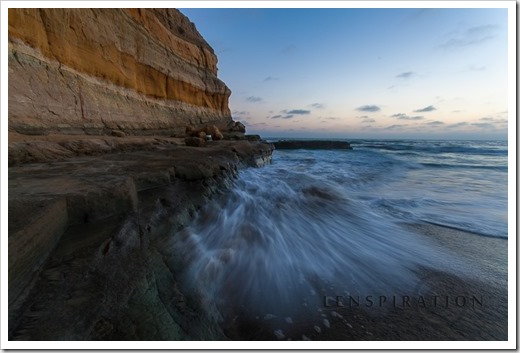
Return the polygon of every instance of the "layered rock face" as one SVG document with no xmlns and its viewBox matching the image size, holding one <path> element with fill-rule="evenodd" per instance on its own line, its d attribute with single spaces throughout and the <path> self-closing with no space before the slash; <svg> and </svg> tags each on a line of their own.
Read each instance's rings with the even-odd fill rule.
<svg viewBox="0 0 520 353">
<path fill-rule="evenodd" d="M 183 135 L 186 125 L 201 126 L 213 124 L 223 128 L 232 122 L 227 100 L 232 92 L 217 77 L 217 59 L 213 51 L 186 17 L 174 9 L 9 9 L 9 116 L 9 131 L 30 135 L 55 134 L 79 134 L 100 135 L 109 134 L 113 130 L 120 130 L 130 135 Z"/>
</svg>

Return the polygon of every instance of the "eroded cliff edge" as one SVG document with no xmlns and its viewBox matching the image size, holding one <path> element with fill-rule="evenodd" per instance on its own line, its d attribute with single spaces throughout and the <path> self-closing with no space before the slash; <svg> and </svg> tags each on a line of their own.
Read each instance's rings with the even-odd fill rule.
<svg viewBox="0 0 520 353">
<path fill-rule="evenodd" d="M 189 20 L 176 9 L 9 9 L 9 85 L 9 131 L 32 135 L 54 133 L 102 135 L 116 129 L 131 135 L 182 135 L 186 125 L 200 126 L 213 123 L 221 129 L 232 120 L 227 100 L 232 92 L 217 77 L 217 59 L 213 51 Z"/>
<path fill-rule="evenodd" d="M 254 138 L 247 140 L 242 131 L 230 131 L 227 136 L 242 137 L 243 141 L 210 141 L 203 147 L 186 147 L 183 137 L 188 125 L 198 129 L 213 124 L 224 131 L 234 126 L 228 107 L 229 89 L 217 77 L 216 56 L 188 19 L 175 9 L 9 9 L 9 205 L 8 263 L 9 340 L 136 340 L 227 339 L 220 328 L 201 314 L 178 289 L 175 262 L 170 245 L 171 240 L 211 198 L 230 188 L 240 168 L 261 166 L 270 162 L 273 146 Z"/>
</svg>

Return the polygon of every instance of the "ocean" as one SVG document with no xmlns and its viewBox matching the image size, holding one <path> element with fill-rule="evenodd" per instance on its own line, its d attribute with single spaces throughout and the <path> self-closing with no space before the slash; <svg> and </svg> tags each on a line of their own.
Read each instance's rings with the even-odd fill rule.
<svg viewBox="0 0 520 353">
<path fill-rule="evenodd" d="M 507 142 L 495 141 L 357 140 L 350 140 L 353 150 L 274 150 L 272 164 L 261 168 L 251 168 L 241 171 L 231 190 L 213 199 L 190 226 L 184 229 L 175 239 L 176 254 L 181 265 L 184 290 L 194 296 L 205 310 L 218 321 L 225 322 L 241 317 L 272 323 L 273 333 L 305 317 L 315 316 L 319 323 L 324 297 L 375 296 L 416 292 L 420 281 L 417 277 L 418 268 L 429 268 L 469 278 L 479 276 L 465 260 L 411 232 L 405 224 L 429 224 L 470 232 L 469 237 L 491 237 L 507 239 L 507 175 Z"/>
</svg>

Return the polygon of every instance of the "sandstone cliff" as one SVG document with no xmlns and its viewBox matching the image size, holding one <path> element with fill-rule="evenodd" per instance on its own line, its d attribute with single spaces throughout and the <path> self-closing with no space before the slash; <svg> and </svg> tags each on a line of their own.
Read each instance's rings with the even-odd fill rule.
<svg viewBox="0 0 520 353">
<path fill-rule="evenodd" d="M 9 9 L 9 60 L 8 94 L 9 104 L 9 131 L 28 135 L 57 134 L 77 134 L 104 135 L 115 129 L 131 135 L 183 135 L 186 125 L 201 126 L 212 123 L 222 128 L 232 121 L 228 101 L 231 91 L 217 77 L 217 59 L 213 51 L 186 17 L 174 9 Z"/>
</svg>

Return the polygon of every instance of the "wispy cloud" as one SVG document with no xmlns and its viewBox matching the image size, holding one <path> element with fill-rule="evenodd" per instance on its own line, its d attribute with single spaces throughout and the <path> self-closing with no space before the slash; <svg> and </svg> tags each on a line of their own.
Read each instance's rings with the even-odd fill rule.
<svg viewBox="0 0 520 353">
<path fill-rule="evenodd" d="M 264 122 L 260 122 L 262 123 L 256 123 L 248 125 L 251 127 L 268 126 L 268 124 Z"/>
<path fill-rule="evenodd" d="M 458 123 L 452 124 L 447 126 L 447 128 L 451 129 L 456 128 L 463 127 L 469 125 L 468 122 L 460 122 Z"/>
<path fill-rule="evenodd" d="M 239 116 L 244 116 L 249 115 L 251 114 L 247 111 L 238 111 L 236 110 L 232 112 L 232 115 Z"/>
<path fill-rule="evenodd" d="M 434 111 L 437 109 L 432 105 L 426 107 L 425 108 L 414 110 L 414 112 L 429 112 Z"/>
<path fill-rule="evenodd" d="M 369 119 L 363 119 L 362 123 L 364 124 L 367 123 L 372 123 L 376 122 L 376 120 L 372 118 L 367 118 Z"/>
<path fill-rule="evenodd" d="M 469 71 L 477 72 L 481 71 L 485 71 L 486 70 L 486 66 L 482 65 L 484 66 L 478 66 L 472 65 L 469 67 Z"/>
<path fill-rule="evenodd" d="M 269 118 L 271 119 L 289 119 L 294 118 L 294 115 L 292 114 L 289 114 L 285 115 L 276 115 Z"/>
<path fill-rule="evenodd" d="M 439 47 L 444 49 L 448 49 L 461 48 L 473 45 L 477 45 L 490 40 L 496 37 L 498 32 L 499 27 L 491 24 L 476 26 L 469 28 L 462 32 L 455 33 L 453 37 L 442 43 Z"/>
<path fill-rule="evenodd" d="M 433 126 L 437 126 L 444 125 L 445 123 L 441 121 L 431 121 L 433 122 L 428 122 L 427 125 Z"/>
<path fill-rule="evenodd" d="M 312 103 L 314 104 L 310 104 L 309 106 L 317 109 L 321 109 L 325 108 L 324 104 L 320 103 Z"/>
<path fill-rule="evenodd" d="M 487 116 L 488 117 L 483 117 L 478 120 L 480 121 L 491 122 L 497 124 L 506 124 L 508 123 L 508 119 L 503 118 L 499 117 L 495 117 Z"/>
<path fill-rule="evenodd" d="M 399 114 L 394 114 L 390 116 L 398 119 L 405 120 L 421 120 L 425 117 L 421 116 L 408 116 L 407 114 L 401 113 L 397 113 Z"/>
<path fill-rule="evenodd" d="M 307 115 L 311 113 L 311 111 L 310 110 L 298 109 L 294 109 L 290 110 L 283 110 L 282 113 L 289 114 L 303 115 Z"/>
<path fill-rule="evenodd" d="M 486 129 L 494 129 L 496 128 L 495 124 L 491 123 L 472 123 L 471 125 L 479 128 Z"/>
<path fill-rule="evenodd" d="M 375 105 L 364 105 L 357 108 L 356 109 L 357 111 L 366 112 L 376 112 L 381 110 L 381 108 L 379 106 Z"/>
<path fill-rule="evenodd" d="M 403 72 L 395 76 L 397 78 L 404 79 L 408 79 L 416 75 L 415 72 L 409 71 L 407 72 Z"/>
<path fill-rule="evenodd" d="M 288 54 L 294 52 L 297 48 L 294 44 L 290 44 L 288 45 L 287 45 L 281 49 L 280 53 L 284 54 Z"/>
<path fill-rule="evenodd" d="M 407 126 L 405 125 L 394 124 L 394 125 L 389 126 L 385 128 L 386 130 L 399 129 Z"/>
<path fill-rule="evenodd" d="M 266 77 L 263 81 L 263 82 L 276 81 L 280 79 L 277 77 L 270 76 Z"/>
<path fill-rule="evenodd" d="M 264 100 L 260 97 L 252 96 L 250 96 L 246 98 L 246 101 L 256 103 L 256 102 L 260 102 Z"/>
</svg>

